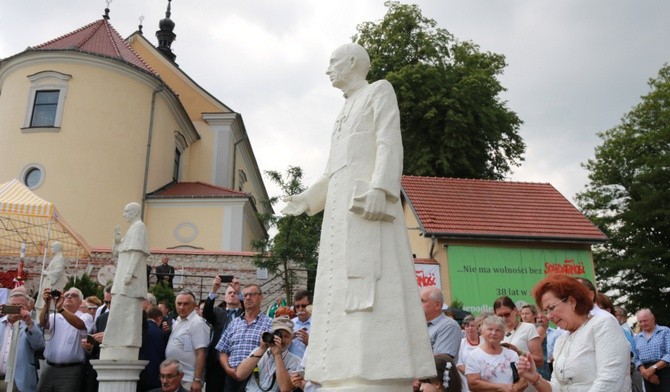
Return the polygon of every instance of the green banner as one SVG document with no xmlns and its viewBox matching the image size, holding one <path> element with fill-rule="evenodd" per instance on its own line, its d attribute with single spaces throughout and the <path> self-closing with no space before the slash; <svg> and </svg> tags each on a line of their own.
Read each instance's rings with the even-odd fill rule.
<svg viewBox="0 0 670 392">
<path fill-rule="evenodd" d="M 589 251 L 569 249 L 544 249 L 465 246 L 452 246 L 447 247 L 451 294 L 453 299 L 461 301 L 464 305 L 463 309 L 476 314 L 482 311 L 491 311 L 494 300 L 501 296 L 507 295 L 516 302 L 520 300 L 532 304 L 536 303 L 531 295 L 531 290 L 535 284 L 549 274 L 558 273 L 585 277 L 594 282 L 594 273 Z"/>
</svg>

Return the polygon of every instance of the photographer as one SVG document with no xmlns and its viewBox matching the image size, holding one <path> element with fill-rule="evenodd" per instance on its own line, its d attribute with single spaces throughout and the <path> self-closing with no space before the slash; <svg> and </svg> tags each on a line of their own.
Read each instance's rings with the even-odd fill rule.
<svg viewBox="0 0 670 392">
<path fill-rule="evenodd" d="M 36 391 L 50 391 L 54 386 L 58 386 L 60 390 L 75 391 L 79 390 L 82 377 L 82 367 L 85 357 L 85 352 L 79 341 L 87 337 L 87 332 L 93 324 L 93 318 L 89 314 L 78 311 L 82 301 L 82 294 L 80 290 L 74 287 L 62 294 L 49 288 L 45 289 L 42 296 L 45 304 L 39 316 L 40 324 L 44 329 L 46 344 L 44 355 L 46 359 L 46 364 L 41 374 Z M 55 303 L 55 313 L 48 314 L 53 299 Z"/>
<path fill-rule="evenodd" d="M 33 321 L 27 308 L 29 298 L 22 289 L 15 289 L 10 292 L 7 305 L 0 305 L 0 313 L 2 317 L 0 321 L 0 390 L 7 390 L 7 382 L 12 379 L 8 373 L 10 369 L 9 364 L 13 362 L 14 372 L 14 390 L 25 391 L 35 391 L 37 384 L 37 363 L 35 357 L 35 351 L 41 351 L 44 347 L 44 338 L 41 330 Z M 18 352 L 15 363 L 9 356 L 11 342 L 15 330 L 19 333 L 16 343 Z"/>
<path fill-rule="evenodd" d="M 287 317 L 279 317 L 272 320 L 271 332 L 266 332 L 261 335 L 260 346 L 251 352 L 249 356 L 240 363 L 236 370 L 236 376 L 242 380 L 247 379 L 246 392 L 287 392 L 293 390 L 289 372 L 296 372 L 300 366 L 300 358 L 289 352 L 288 348 L 293 338 L 293 322 Z"/>
</svg>

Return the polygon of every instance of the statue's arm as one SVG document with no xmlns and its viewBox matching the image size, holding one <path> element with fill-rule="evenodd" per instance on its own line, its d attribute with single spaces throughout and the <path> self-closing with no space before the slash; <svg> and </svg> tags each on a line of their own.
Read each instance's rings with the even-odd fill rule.
<svg viewBox="0 0 670 392">
<path fill-rule="evenodd" d="M 316 214 L 324 209 L 328 186 L 329 177 L 324 174 L 315 183 L 302 193 L 284 198 L 283 201 L 287 202 L 287 205 L 283 208 L 281 212 L 288 215 L 299 215 L 303 213 L 306 213 L 311 216 Z"/>
<path fill-rule="evenodd" d="M 403 162 L 403 152 L 400 125 L 400 118 L 396 95 L 391 84 L 383 80 L 374 83 L 371 102 L 373 112 L 376 148 L 373 174 L 370 183 L 370 187 L 383 190 L 392 201 L 399 197 Z"/>
</svg>

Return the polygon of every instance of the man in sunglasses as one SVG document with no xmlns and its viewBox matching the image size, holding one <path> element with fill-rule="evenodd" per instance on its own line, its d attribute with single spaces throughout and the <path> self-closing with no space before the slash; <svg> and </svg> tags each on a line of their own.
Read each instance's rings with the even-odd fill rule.
<svg viewBox="0 0 670 392">
<path fill-rule="evenodd" d="M 41 374 L 36 391 L 51 391 L 56 385 L 60 390 L 79 391 L 82 376 L 82 367 L 85 357 L 85 352 L 79 341 L 87 337 L 87 331 L 93 326 L 93 318 L 90 314 L 79 311 L 82 300 L 82 294 L 80 290 L 73 287 L 59 297 L 53 297 L 50 288 L 45 288 L 42 296 L 45 306 L 41 310 L 39 318 L 40 324 L 43 328 L 46 342 L 44 355 L 46 359 L 46 364 Z M 50 314 L 51 302 L 55 302 L 55 312 Z"/>
<path fill-rule="evenodd" d="M 301 358 L 303 357 L 307 346 L 309 342 L 309 335 L 311 327 L 311 298 L 309 292 L 306 290 L 302 290 L 294 293 L 294 298 L 293 307 L 297 316 L 291 320 L 294 324 L 294 337 L 289 349 L 290 352 Z"/>
</svg>

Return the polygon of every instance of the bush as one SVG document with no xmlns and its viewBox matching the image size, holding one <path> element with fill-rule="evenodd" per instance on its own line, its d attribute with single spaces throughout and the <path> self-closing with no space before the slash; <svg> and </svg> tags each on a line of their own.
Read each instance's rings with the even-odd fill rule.
<svg viewBox="0 0 670 392">
<path fill-rule="evenodd" d="M 67 283 L 64 288 L 64 292 L 65 291 L 72 287 L 78 288 L 82 293 L 84 299 L 89 296 L 93 295 L 96 296 L 102 300 L 103 298 L 103 292 L 104 288 L 95 281 L 92 280 L 88 274 L 82 274 L 81 277 L 74 276 L 70 276 Z"/>
</svg>

